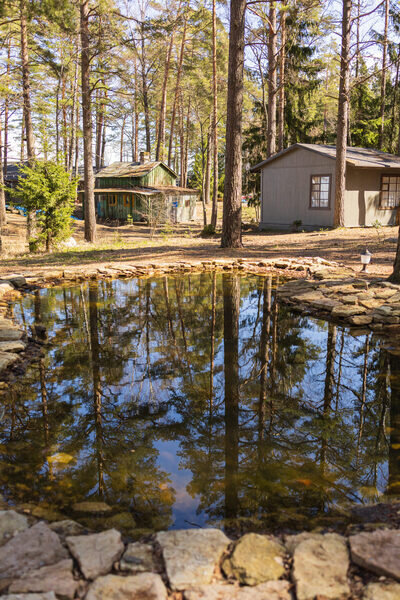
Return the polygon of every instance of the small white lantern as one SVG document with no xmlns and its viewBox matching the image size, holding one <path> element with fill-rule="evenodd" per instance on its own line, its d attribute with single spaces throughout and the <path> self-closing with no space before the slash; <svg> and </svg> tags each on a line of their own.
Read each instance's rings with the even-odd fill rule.
<svg viewBox="0 0 400 600">
<path fill-rule="evenodd" d="M 362 271 L 366 271 L 367 270 L 367 266 L 370 262 L 371 261 L 372 253 L 371 254 L 367 248 L 364 253 L 360 255 L 362 267 Z"/>
</svg>

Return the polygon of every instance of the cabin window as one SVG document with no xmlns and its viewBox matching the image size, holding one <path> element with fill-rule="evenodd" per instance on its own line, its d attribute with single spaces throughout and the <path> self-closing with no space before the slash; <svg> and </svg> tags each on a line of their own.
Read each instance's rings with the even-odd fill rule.
<svg viewBox="0 0 400 600">
<path fill-rule="evenodd" d="M 130 207 L 130 196 L 128 195 L 124 195 L 124 206 L 126 207 Z"/>
<path fill-rule="evenodd" d="M 115 195 L 110 195 L 109 198 L 109 203 L 108 201 L 109 206 L 116 206 L 117 204 L 117 196 Z"/>
<path fill-rule="evenodd" d="M 310 201 L 310 208 L 317 209 L 330 209 L 331 181 L 331 175 L 312 175 L 311 178 Z"/>
<path fill-rule="evenodd" d="M 396 208 L 400 206 L 400 175 L 398 176 L 382 176 L 381 181 L 380 206 L 381 208 L 388 209 Z"/>
</svg>

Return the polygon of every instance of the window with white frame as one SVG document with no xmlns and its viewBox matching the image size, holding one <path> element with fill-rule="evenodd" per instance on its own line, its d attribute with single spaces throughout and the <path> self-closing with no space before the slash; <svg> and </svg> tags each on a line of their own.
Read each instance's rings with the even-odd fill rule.
<svg viewBox="0 0 400 600">
<path fill-rule="evenodd" d="M 317 209 L 330 209 L 331 181 L 331 175 L 312 175 L 311 178 L 310 203 L 310 208 Z"/>
<path fill-rule="evenodd" d="M 400 203 L 400 175 L 398 176 L 382 176 L 381 183 L 380 208 L 390 208 L 388 209 L 399 207 Z"/>
</svg>

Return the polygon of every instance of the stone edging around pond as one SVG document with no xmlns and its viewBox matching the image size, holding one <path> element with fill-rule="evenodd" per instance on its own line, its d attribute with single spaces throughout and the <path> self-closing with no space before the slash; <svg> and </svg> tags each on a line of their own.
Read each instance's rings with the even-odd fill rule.
<svg viewBox="0 0 400 600">
<path fill-rule="evenodd" d="M 292 280 L 277 288 L 279 299 L 291 306 L 293 310 L 332 320 L 352 326 L 363 327 L 379 333 L 388 334 L 400 333 L 400 286 L 381 279 L 369 280 L 352 277 L 348 278 L 328 278 L 317 281 L 304 280 Z"/>
<path fill-rule="evenodd" d="M 233 542 L 219 529 L 174 530 L 156 533 L 144 542 L 125 543 L 119 531 L 111 529 L 98 533 L 90 533 L 75 521 L 67 520 L 51 522 L 38 521 L 9 509 L 0 511 L 0 597 L 9 600 L 71 600 L 75 598 L 90 600 L 338 600 L 346 599 L 379 600 L 399 600 L 400 594 L 400 549 L 400 529 L 379 529 L 357 532 L 347 537 L 333 533 L 303 533 L 278 537 L 249 533 Z"/>
</svg>

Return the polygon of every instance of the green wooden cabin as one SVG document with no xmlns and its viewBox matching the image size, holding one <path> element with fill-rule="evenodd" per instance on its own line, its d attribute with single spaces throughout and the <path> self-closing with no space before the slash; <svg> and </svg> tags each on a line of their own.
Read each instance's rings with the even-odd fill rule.
<svg viewBox="0 0 400 600">
<path fill-rule="evenodd" d="M 145 153 L 141 153 L 141 159 L 140 163 L 130 162 L 116 162 L 96 173 L 95 198 L 97 216 L 101 219 L 106 219 L 124 221 L 130 216 L 133 221 L 166 222 L 170 221 L 174 222 L 189 221 L 195 219 L 196 205 L 198 191 L 189 189 L 176 187 L 177 175 L 166 165 L 160 161 L 152 162 L 148 160 Z"/>
</svg>

